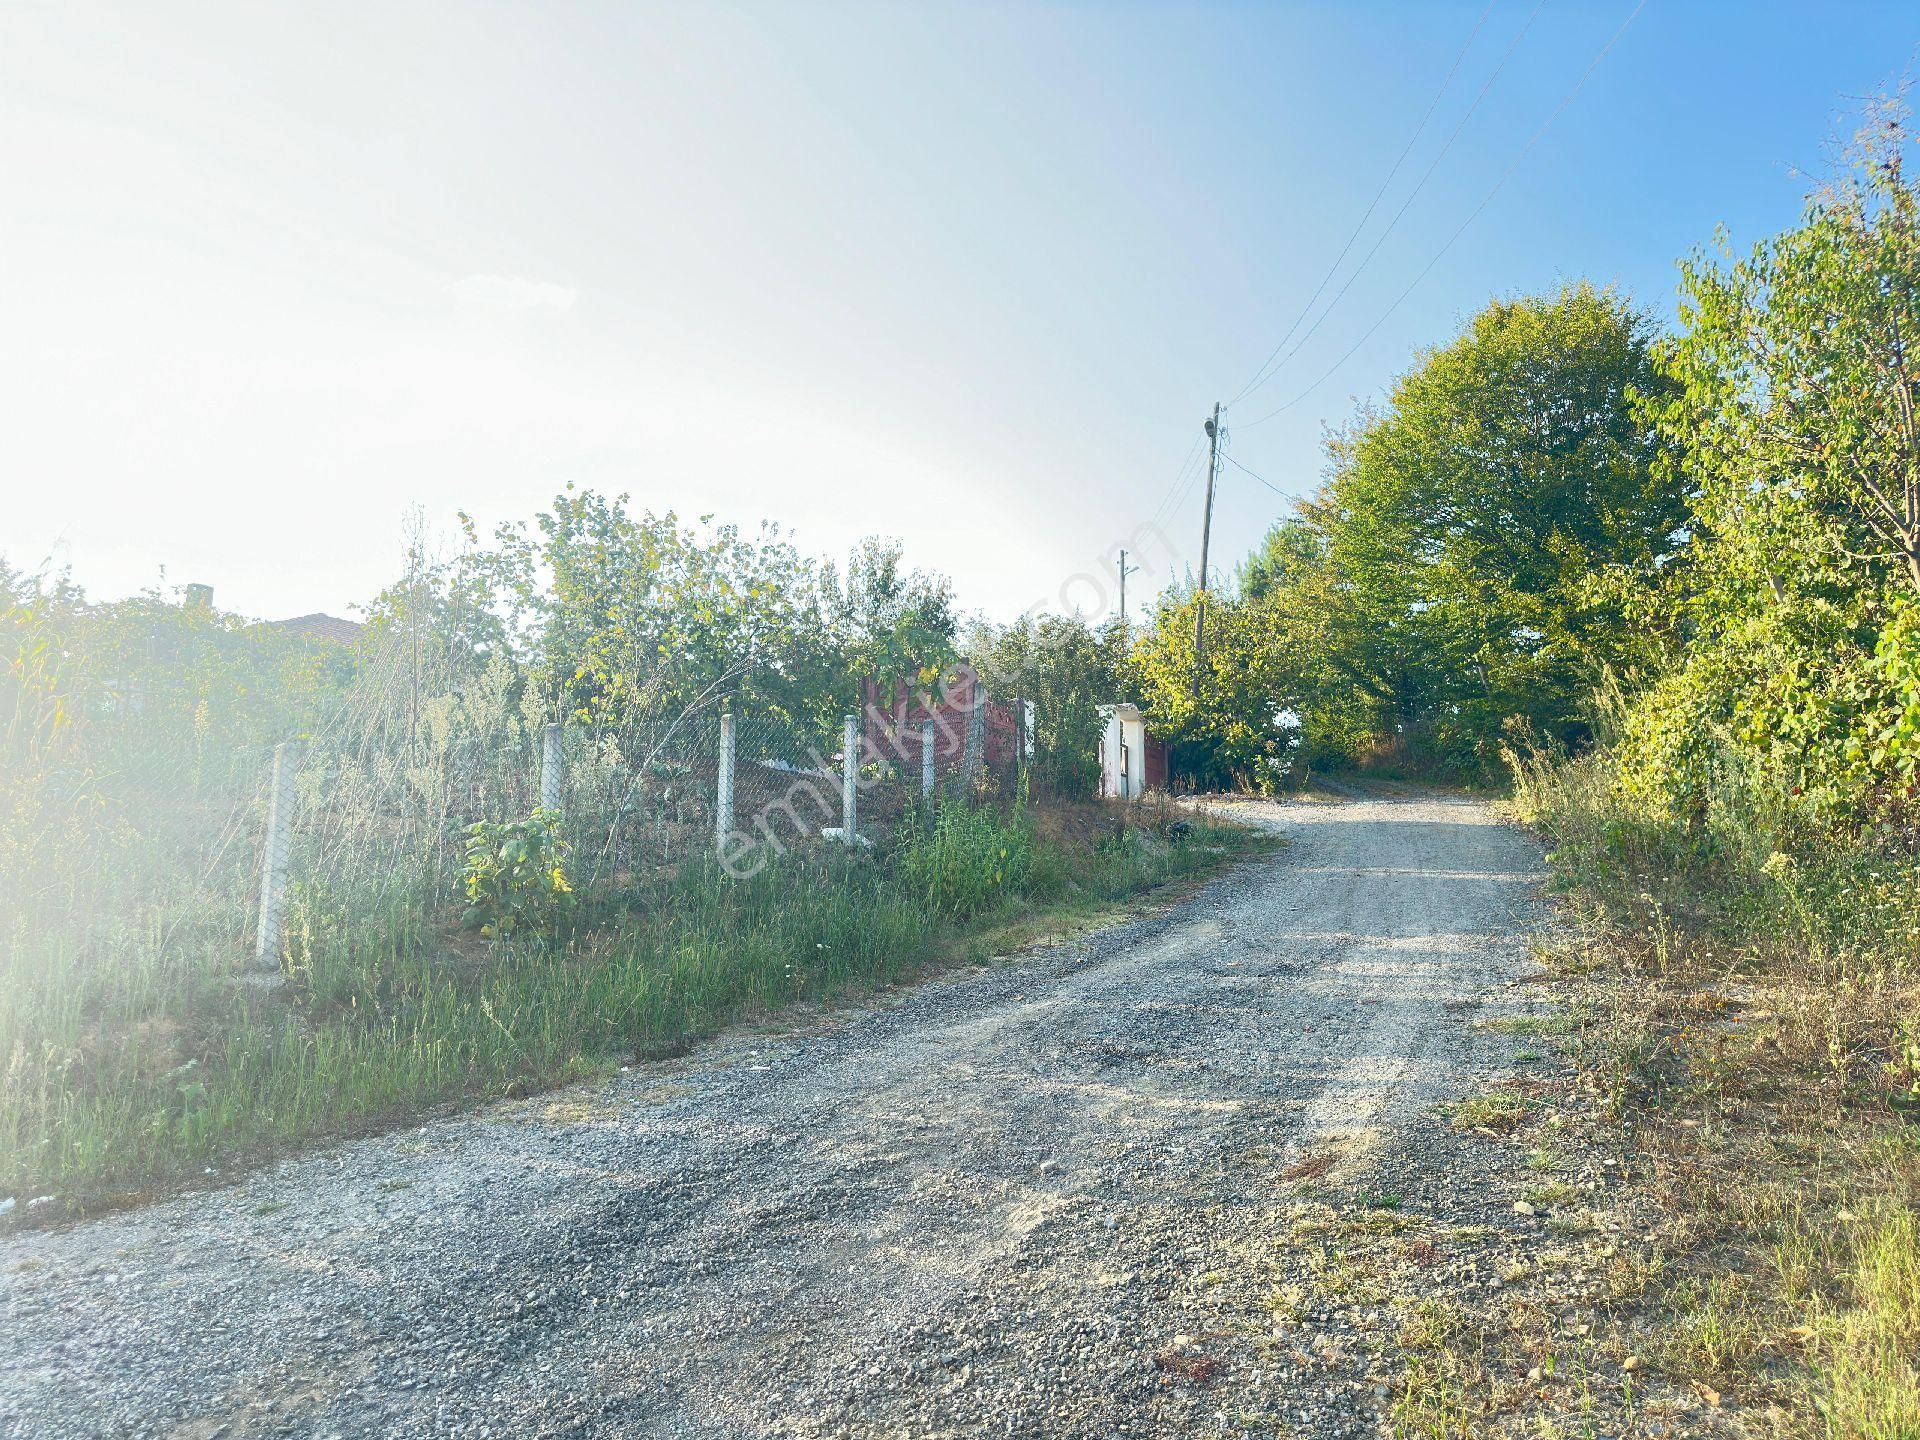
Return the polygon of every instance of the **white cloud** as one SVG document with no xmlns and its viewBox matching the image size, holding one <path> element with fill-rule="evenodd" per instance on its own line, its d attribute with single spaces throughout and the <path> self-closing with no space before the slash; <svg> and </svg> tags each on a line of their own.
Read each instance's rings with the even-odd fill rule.
<svg viewBox="0 0 1920 1440">
<path fill-rule="evenodd" d="M 450 288 L 459 304 L 484 308 L 519 312 L 540 309 L 548 309 L 564 313 L 572 310 L 578 298 L 578 289 L 548 281 L 532 280 L 517 276 L 473 274 L 452 282 Z"/>
</svg>

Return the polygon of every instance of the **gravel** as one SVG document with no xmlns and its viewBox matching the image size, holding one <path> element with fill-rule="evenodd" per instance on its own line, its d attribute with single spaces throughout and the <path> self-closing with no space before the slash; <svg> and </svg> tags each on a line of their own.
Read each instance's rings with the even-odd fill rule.
<svg viewBox="0 0 1920 1440">
<path fill-rule="evenodd" d="M 1158 914 L 779 1031 L 736 1033 L 680 1062 L 638 1067 L 614 1081 L 301 1156 L 221 1190 L 0 1244 L 0 1436 L 916 1436 L 1374 1435 L 1384 1397 L 1379 1343 L 1389 1299 L 1361 1285 L 1289 1314 L 1288 1277 L 1328 1263 L 1301 1216 L 1308 1199 L 1336 1224 L 1381 1208 L 1513 1226 L 1513 1193 L 1434 1112 L 1512 1073 L 1512 1042 L 1473 1025 L 1489 1008 L 1514 1007 L 1542 875 L 1537 846 L 1476 801 L 1420 793 L 1329 802 L 1237 802 L 1219 807 L 1292 840 Z"/>
</svg>

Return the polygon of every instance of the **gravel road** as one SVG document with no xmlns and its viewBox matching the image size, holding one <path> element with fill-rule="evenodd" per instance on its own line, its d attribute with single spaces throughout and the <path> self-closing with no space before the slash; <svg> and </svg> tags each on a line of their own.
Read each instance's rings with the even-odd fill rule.
<svg viewBox="0 0 1920 1440">
<path fill-rule="evenodd" d="M 1236 802 L 1236 817 L 1283 831 L 1293 842 L 1154 915 L 1054 948 L 925 984 L 803 1029 L 735 1035 L 674 1064 L 639 1067 L 615 1081 L 299 1157 L 225 1189 L 0 1244 L 0 1433 L 9 1436 L 924 1436 L 1373 1435 L 1382 1394 L 1364 1291 L 1349 1310 L 1278 1317 L 1288 1271 L 1327 1255 L 1297 1240 L 1302 1176 L 1333 1209 L 1391 1191 L 1390 1205 L 1463 1222 L 1512 1210 L 1433 1111 L 1509 1072 L 1511 1042 L 1471 1022 L 1516 1004 L 1542 868 L 1533 842 L 1472 800 L 1412 793 L 1327 802 Z"/>
</svg>

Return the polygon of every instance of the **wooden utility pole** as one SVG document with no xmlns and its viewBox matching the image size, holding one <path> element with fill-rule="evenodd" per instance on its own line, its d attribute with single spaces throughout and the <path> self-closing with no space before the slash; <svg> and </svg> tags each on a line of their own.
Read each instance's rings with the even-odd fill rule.
<svg viewBox="0 0 1920 1440">
<path fill-rule="evenodd" d="M 1204 628 L 1211 519 L 1214 498 L 1218 456 L 1220 404 L 1216 403 L 1212 417 L 1204 425 L 1210 441 L 1209 468 L 1206 488 L 1195 627 L 1195 654 L 1193 678 L 1193 696 L 1196 702 L 1200 699 L 1204 654 Z"/>
<path fill-rule="evenodd" d="M 1127 562 L 1127 551 L 1123 548 L 1119 552 L 1118 568 L 1119 584 L 1119 615 L 1124 628 L 1129 622 L 1126 600 L 1126 581 L 1129 573 L 1136 573 L 1142 568 L 1136 565 L 1130 566 Z"/>
</svg>

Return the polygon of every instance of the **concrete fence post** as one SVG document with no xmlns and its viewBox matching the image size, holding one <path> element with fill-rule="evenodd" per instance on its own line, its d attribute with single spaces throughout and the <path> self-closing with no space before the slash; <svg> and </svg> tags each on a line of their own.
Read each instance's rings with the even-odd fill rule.
<svg viewBox="0 0 1920 1440">
<path fill-rule="evenodd" d="M 921 728 L 921 794 L 923 801 L 930 801 L 934 792 L 936 781 L 935 725 L 931 718 L 923 721 Z"/>
<path fill-rule="evenodd" d="M 857 843 L 857 786 L 860 756 L 860 737 L 859 720 L 856 715 L 849 714 L 844 717 L 842 791 L 842 816 L 843 842 L 850 847 Z"/>
<path fill-rule="evenodd" d="M 986 712 L 986 701 L 976 685 L 973 695 L 974 703 L 968 714 L 963 763 L 963 788 L 970 794 L 976 782 L 983 758 Z"/>
<path fill-rule="evenodd" d="M 728 842 L 734 828 L 735 717 L 729 713 L 722 713 L 720 723 L 715 810 L 715 830 L 716 852 L 724 861 Z"/>
<path fill-rule="evenodd" d="M 544 725 L 540 779 L 540 804 L 544 809 L 559 810 L 562 801 L 563 757 L 562 724 L 555 722 Z"/>
<path fill-rule="evenodd" d="M 285 918 L 286 894 L 294 820 L 297 806 L 294 791 L 294 781 L 302 749 L 301 741 L 283 741 L 275 746 L 264 844 L 255 964 L 262 968 L 278 968 Z"/>
</svg>

